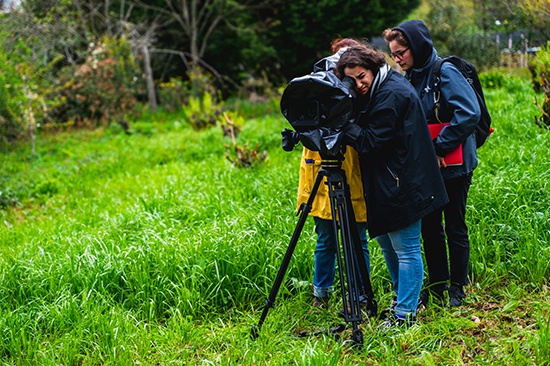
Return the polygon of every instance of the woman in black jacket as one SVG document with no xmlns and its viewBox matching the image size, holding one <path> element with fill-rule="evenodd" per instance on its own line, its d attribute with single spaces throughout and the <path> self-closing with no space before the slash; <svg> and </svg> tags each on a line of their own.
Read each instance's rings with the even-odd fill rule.
<svg viewBox="0 0 550 366">
<path fill-rule="evenodd" d="M 336 72 L 339 77 L 353 79 L 357 95 L 355 120 L 345 126 L 346 142 L 358 150 L 367 207 L 369 234 L 379 242 L 391 277 L 396 299 L 391 315 L 386 319 L 385 326 L 410 324 L 414 321 L 423 280 L 423 266 L 420 243 L 421 218 L 442 207 L 448 200 L 421 104 L 416 92 L 405 78 L 388 66 L 382 53 L 365 46 L 355 46 L 345 51 L 338 62 Z"/>
</svg>

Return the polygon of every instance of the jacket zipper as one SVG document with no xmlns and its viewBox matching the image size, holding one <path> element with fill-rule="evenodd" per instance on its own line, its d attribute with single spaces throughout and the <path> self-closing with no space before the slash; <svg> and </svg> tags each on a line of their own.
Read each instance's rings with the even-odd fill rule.
<svg viewBox="0 0 550 366">
<path fill-rule="evenodd" d="M 395 179 L 396 183 L 396 187 L 399 188 L 400 184 L 400 182 L 399 177 L 395 174 L 393 172 L 385 163 L 386 170 L 387 169 L 391 176 Z"/>
</svg>

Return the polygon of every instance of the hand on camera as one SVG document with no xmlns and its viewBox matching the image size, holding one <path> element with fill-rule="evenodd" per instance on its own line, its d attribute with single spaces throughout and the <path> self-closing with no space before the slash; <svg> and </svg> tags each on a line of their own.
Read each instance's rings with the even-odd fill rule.
<svg viewBox="0 0 550 366">
<path fill-rule="evenodd" d="M 348 76 L 344 76 L 342 79 L 342 82 L 347 89 L 349 94 L 354 98 L 358 97 L 355 89 L 355 81 L 352 77 Z"/>
<path fill-rule="evenodd" d="M 281 132 L 282 136 L 282 144 L 283 150 L 288 151 L 292 151 L 295 145 L 297 145 L 300 141 L 300 137 L 299 133 L 296 132 L 289 129 L 285 129 Z"/>
<path fill-rule="evenodd" d="M 353 145 L 359 137 L 361 134 L 362 128 L 356 124 L 351 122 L 346 124 L 345 124 L 343 128 L 344 136 L 344 142 L 348 145 Z"/>
</svg>

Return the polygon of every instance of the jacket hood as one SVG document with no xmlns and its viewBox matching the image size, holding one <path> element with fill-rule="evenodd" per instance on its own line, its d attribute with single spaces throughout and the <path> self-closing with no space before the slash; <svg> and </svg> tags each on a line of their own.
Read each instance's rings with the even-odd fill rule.
<svg viewBox="0 0 550 366">
<path fill-rule="evenodd" d="M 421 96 L 421 89 L 428 85 L 429 81 L 430 72 L 432 67 L 437 59 L 438 59 L 438 55 L 436 49 L 432 47 L 432 52 L 426 61 L 421 67 L 417 68 L 414 67 L 406 71 L 405 75 L 408 80 L 411 81 Z"/>
<path fill-rule="evenodd" d="M 392 29 L 401 31 L 407 40 L 414 59 L 414 68 L 420 68 L 429 60 L 432 53 L 433 45 L 429 31 L 425 23 L 419 20 L 410 20 L 402 23 Z"/>
</svg>

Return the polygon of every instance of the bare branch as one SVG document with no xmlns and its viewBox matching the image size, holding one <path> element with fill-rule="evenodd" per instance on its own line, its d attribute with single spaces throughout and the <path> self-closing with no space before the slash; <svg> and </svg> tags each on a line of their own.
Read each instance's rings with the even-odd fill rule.
<svg viewBox="0 0 550 366">
<path fill-rule="evenodd" d="M 172 54 L 180 56 L 188 71 L 192 70 L 191 69 L 189 60 L 186 58 L 193 56 L 189 52 L 167 49 L 158 49 L 154 48 L 149 51 L 152 53 L 163 53 Z M 216 69 L 201 59 L 196 60 L 206 69 L 209 70 L 223 85 L 223 79 L 222 75 L 218 73 Z"/>
</svg>

